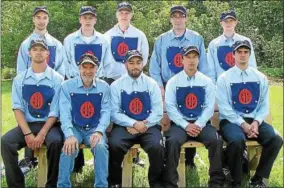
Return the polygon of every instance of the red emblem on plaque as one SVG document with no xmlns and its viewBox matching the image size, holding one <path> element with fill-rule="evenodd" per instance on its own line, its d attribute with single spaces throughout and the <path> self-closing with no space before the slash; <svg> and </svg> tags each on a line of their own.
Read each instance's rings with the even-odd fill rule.
<svg viewBox="0 0 284 188">
<path fill-rule="evenodd" d="M 193 93 L 189 93 L 186 97 L 185 102 L 186 102 L 186 106 L 188 109 L 192 109 L 196 108 L 197 104 L 198 104 L 198 100 L 197 96 Z"/>
<path fill-rule="evenodd" d="M 179 53 L 177 53 L 174 57 L 174 65 L 177 67 L 183 67 L 182 60 L 182 55 Z"/>
<path fill-rule="evenodd" d="M 130 112 L 136 115 L 140 114 L 142 112 L 143 108 L 143 104 L 139 98 L 135 98 L 130 102 L 129 107 Z"/>
<path fill-rule="evenodd" d="M 30 99 L 30 105 L 35 109 L 41 109 L 43 105 L 43 103 L 44 103 L 42 94 L 39 92 L 37 92 L 33 94 Z"/>
<path fill-rule="evenodd" d="M 230 52 L 226 55 L 225 59 L 226 63 L 230 66 L 231 66 L 231 67 L 235 65 L 235 60 L 233 56 L 233 54 L 234 53 Z"/>
<path fill-rule="evenodd" d="M 95 112 L 95 110 L 93 104 L 91 102 L 87 101 L 88 102 L 84 102 L 81 106 L 80 108 L 80 112 L 82 116 L 82 117 L 86 118 L 90 118 L 93 117 L 93 116 Z"/>
<path fill-rule="evenodd" d="M 239 100 L 241 104 L 247 104 L 251 103 L 252 99 L 252 93 L 247 89 L 242 89 L 239 94 Z"/>
<path fill-rule="evenodd" d="M 125 56 L 127 51 L 129 50 L 129 49 L 128 45 L 124 42 L 122 42 L 118 45 L 117 49 L 118 55 L 121 56 Z"/>
</svg>

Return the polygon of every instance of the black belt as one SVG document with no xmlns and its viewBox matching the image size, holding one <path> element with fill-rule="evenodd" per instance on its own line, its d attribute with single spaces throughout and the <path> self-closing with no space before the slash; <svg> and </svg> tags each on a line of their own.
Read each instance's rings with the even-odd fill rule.
<svg viewBox="0 0 284 188">
<path fill-rule="evenodd" d="M 187 122 L 191 123 L 195 123 L 197 121 L 195 120 L 187 120 Z M 206 122 L 206 124 L 210 124 L 211 123 L 210 120 Z"/>
<path fill-rule="evenodd" d="M 93 128 L 95 127 L 90 125 L 79 126 L 75 125 L 76 128 L 87 131 Z"/>
</svg>

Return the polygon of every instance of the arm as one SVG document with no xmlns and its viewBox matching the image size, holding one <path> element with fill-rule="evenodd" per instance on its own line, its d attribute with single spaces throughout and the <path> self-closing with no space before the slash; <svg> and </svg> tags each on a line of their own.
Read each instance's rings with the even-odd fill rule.
<svg viewBox="0 0 284 188">
<path fill-rule="evenodd" d="M 136 120 L 133 119 L 129 117 L 123 113 L 122 113 L 120 108 L 121 104 L 121 97 L 119 88 L 116 85 L 112 84 L 111 87 L 111 121 L 112 121 L 117 124 L 121 126 L 128 127 L 133 127 L 136 121 Z"/>
<path fill-rule="evenodd" d="M 219 113 L 226 117 L 224 118 L 226 119 L 232 123 L 234 123 L 238 125 L 239 126 L 241 126 L 242 123 L 245 123 L 244 119 L 235 112 L 232 107 L 229 103 L 229 98 L 230 96 L 228 94 L 226 85 L 225 81 L 223 77 L 219 77 L 217 81 L 217 95 L 216 95 L 218 107 L 219 107 Z"/>
<path fill-rule="evenodd" d="M 207 122 L 208 122 L 213 115 L 214 111 L 215 97 L 215 87 L 212 81 L 210 79 L 210 83 L 206 86 L 205 91 L 205 104 L 204 109 L 201 115 L 197 120 L 195 123 L 196 124 L 201 128 L 205 127 Z"/>
<path fill-rule="evenodd" d="M 28 64 L 30 60 L 30 58 L 28 54 L 28 49 L 26 48 L 24 43 L 22 43 L 19 49 L 17 59 L 17 74 L 26 70 L 28 66 Z"/>
<path fill-rule="evenodd" d="M 208 74 L 209 72 L 209 76 L 212 80 L 215 85 L 217 78 L 217 73 L 215 68 L 214 53 L 214 47 L 212 43 L 210 43 L 208 47 L 207 57 L 207 61 L 208 65 L 212 68 L 210 68 Z"/>
<path fill-rule="evenodd" d="M 65 72 L 66 70 L 64 60 L 65 52 L 64 48 L 61 43 L 57 42 L 56 53 L 56 65 L 55 70 L 60 73 L 64 78 L 65 76 Z"/>
<path fill-rule="evenodd" d="M 143 58 L 143 66 L 144 66 L 146 65 L 148 61 L 149 51 L 149 44 L 147 39 L 144 33 L 142 33 L 141 42 L 141 47 L 140 47 Z"/>
<path fill-rule="evenodd" d="M 150 94 L 151 102 L 151 112 L 148 118 L 146 119 L 148 123 L 146 123 L 146 125 L 148 128 L 153 126 L 157 124 L 161 119 L 163 115 L 163 107 L 161 94 L 160 89 L 157 83 L 155 83 L 154 86 L 152 93 Z"/>
<path fill-rule="evenodd" d="M 157 39 L 154 45 L 154 46 L 151 58 L 150 57 L 149 73 L 152 78 L 157 81 L 160 87 L 163 87 L 163 83 L 161 73 L 161 55 L 161 37 Z"/>
<path fill-rule="evenodd" d="M 251 40 L 249 40 L 251 47 L 251 53 L 249 59 L 249 65 L 254 68 L 257 69 L 257 66 L 256 59 L 253 46 Z"/>
</svg>

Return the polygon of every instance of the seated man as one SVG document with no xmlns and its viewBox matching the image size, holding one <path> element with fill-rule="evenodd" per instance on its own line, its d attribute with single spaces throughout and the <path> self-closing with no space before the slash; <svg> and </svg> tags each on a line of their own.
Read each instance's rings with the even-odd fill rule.
<svg viewBox="0 0 284 188">
<path fill-rule="evenodd" d="M 187 46 L 181 50 L 183 69 L 182 71 L 171 78 L 167 84 L 165 94 L 165 103 L 169 118 L 173 121 L 171 126 L 168 131 L 165 132 L 166 140 L 166 166 L 164 174 L 164 182 L 165 187 L 177 187 L 178 179 L 178 174 L 177 169 L 179 162 L 181 147 L 186 141 L 191 140 L 202 142 L 209 151 L 209 161 L 210 165 L 209 172 L 210 177 L 209 184 L 210 187 L 215 187 L 222 186 L 225 178 L 222 169 L 222 140 L 219 136 L 215 128 L 209 122 L 214 112 L 215 92 L 215 87 L 211 79 L 197 70 L 200 52 L 196 46 Z"/>
<path fill-rule="evenodd" d="M 46 61 L 49 54 L 48 45 L 42 40 L 38 39 L 30 41 L 29 54 L 31 58 L 31 66 L 26 70 L 18 74 L 14 79 L 12 89 L 12 106 L 18 126 L 6 133 L 1 139 L 1 153 L 5 167 L 6 178 L 8 187 L 25 187 L 25 183 L 24 176 L 18 164 L 18 152 L 16 152 L 26 146 L 27 146 L 33 150 L 39 149 L 44 142 L 47 148 L 48 170 L 46 187 L 55 187 L 57 182 L 58 174 L 58 164 L 63 141 L 59 122 L 57 122 L 59 114 L 58 103 L 59 93 L 63 79 L 62 76 L 47 65 Z"/>
<path fill-rule="evenodd" d="M 108 173 L 108 151 L 106 141 L 106 136 L 105 131 L 110 122 L 109 86 L 106 82 L 96 78 L 96 74 L 99 63 L 98 59 L 93 54 L 85 54 L 80 57 L 79 66 L 80 76 L 74 78 L 66 81 L 62 84 L 62 88 L 60 94 L 59 107 L 60 105 L 60 119 L 62 123 L 61 127 L 65 137 L 65 140 L 62 152 L 60 157 L 59 170 L 59 174 L 57 186 L 60 187 L 71 187 L 70 176 L 74 166 L 74 162 L 75 158 L 78 154 L 79 144 L 85 143 L 84 144 L 91 147 L 92 154 L 96 157 L 94 158 L 95 170 L 95 180 L 94 187 L 108 187 L 107 177 Z"/>
<path fill-rule="evenodd" d="M 220 118 L 220 132 L 227 144 L 228 166 L 230 170 L 233 182 L 232 183 L 232 187 L 240 187 L 242 171 L 242 155 L 245 148 L 245 141 L 248 139 L 252 139 L 258 141 L 263 147 L 261 157 L 255 173 L 251 180 L 251 186 L 260 187 L 264 187 L 263 178 L 268 178 L 274 162 L 283 143 L 282 139 L 277 132 L 272 126 L 263 121 L 269 113 L 269 91 L 268 80 L 266 76 L 257 70 L 249 66 L 249 59 L 251 52 L 251 46 L 248 40 L 234 42 L 232 47 L 235 60 L 235 66 L 222 74 L 220 76 L 217 81 L 217 100 L 219 108 Z"/>
<path fill-rule="evenodd" d="M 142 73 L 143 69 L 143 57 L 137 50 L 127 51 L 125 59 L 125 65 L 128 73 L 111 84 L 111 98 L 112 106 L 111 119 L 114 123 L 114 126 L 110 134 L 109 141 L 110 160 L 109 169 L 109 184 L 117 187 L 121 186 L 122 178 L 122 171 L 121 164 L 126 153 L 134 144 L 140 143 L 142 148 L 145 150 L 148 155 L 150 163 L 148 178 L 150 187 L 161 187 L 162 179 L 162 172 L 164 156 L 164 149 L 162 140 L 161 129 L 158 123 L 161 119 L 163 114 L 161 93 L 158 84 L 151 78 Z"/>
</svg>

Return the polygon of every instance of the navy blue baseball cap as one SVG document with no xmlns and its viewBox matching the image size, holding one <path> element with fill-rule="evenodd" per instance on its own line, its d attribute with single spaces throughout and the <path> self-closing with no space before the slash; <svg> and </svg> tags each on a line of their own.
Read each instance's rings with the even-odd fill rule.
<svg viewBox="0 0 284 188">
<path fill-rule="evenodd" d="M 234 10 L 228 10 L 230 11 L 223 12 L 220 16 L 220 21 L 222 21 L 228 18 L 231 18 L 235 20 L 237 19 L 236 14 Z"/>
<path fill-rule="evenodd" d="M 250 50 L 251 50 L 251 46 L 248 40 L 243 40 L 245 41 L 236 41 L 232 46 L 233 52 L 234 52 L 241 47 L 244 47 L 249 49 Z"/>
<path fill-rule="evenodd" d="M 132 5 L 130 3 L 126 2 L 122 2 L 118 4 L 116 8 L 117 11 L 123 10 L 127 10 L 131 12 L 133 11 Z"/>
<path fill-rule="evenodd" d="M 131 50 L 127 52 L 125 56 L 125 61 L 123 62 L 126 62 L 132 58 L 135 57 L 140 57 L 143 61 L 143 57 L 141 53 L 137 50 Z"/>
<path fill-rule="evenodd" d="M 31 40 L 30 47 L 29 45 L 29 49 L 30 51 L 32 47 L 38 45 L 39 45 L 46 49 L 47 50 L 48 50 L 48 46 L 45 41 L 41 39 L 36 39 L 38 40 Z"/>
<path fill-rule="evenodd" d="M 87 63 L 93 64 L 94 65 L 99 66 L 99 62 L 97 57 L 92 54 L 88 53 L 87 53 L 85 54 L 84 54 L 81 56 L 78 64 L 81 65 Z"/>
<path fill-rule="evenodd" d="M 80 9 L 80 16 L 86 14 L 94 14 L 92 15 L 97 16 L 97 12 L 95 7 L 91 6 L 82 6 Z"/>
<path fill-rule="evenodd" d="M 172 6 L 170 10 L 170 15 L 171 15 L 175 12 L 179 12 L 185 15 L 186 16 L 187 15 L 186 10 L 187 9 L 183 6 L 179 5 L 174 5 L 176 6 Z"/>
<path fill-rule="evenodd" d="M 47 7 L 48 6 L 37 6 L 36 8 L 35 6 L 33 13 L 33 17 L 35 15 L 39 12 L 44 12 L 49 15 L 49 13 Z"/>
<path fill-rule="evenodd" d="M 185 46 L 187 47 L 183 47 L 181 51 L 181 55 L 184 56 L 185 56 L 189 53 L 193 51 L 197 53 L 199 56 L 200 54 L 200 53 L 197 47 L 195 46 Z"/>
</svg>

